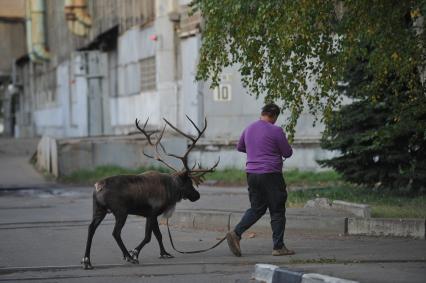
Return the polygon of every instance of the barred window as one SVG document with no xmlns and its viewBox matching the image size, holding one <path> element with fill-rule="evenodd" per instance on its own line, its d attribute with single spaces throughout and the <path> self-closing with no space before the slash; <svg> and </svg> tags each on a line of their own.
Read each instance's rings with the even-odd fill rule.
<svg viewBox="0 0 426 283">
<path fill-rule="evenodd" d="M 156 90 L 156 71 L 155 56 L 153 56 L 140 60 L 141 80 L 141 92 L 152 90 Z"/>
</svg>

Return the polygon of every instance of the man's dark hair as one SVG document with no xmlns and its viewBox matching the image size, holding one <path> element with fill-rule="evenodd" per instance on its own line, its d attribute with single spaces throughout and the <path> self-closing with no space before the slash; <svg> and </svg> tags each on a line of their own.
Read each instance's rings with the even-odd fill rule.
<svg viewBox="0 0 426 283">
<path fill-rule="evenodd" d="M 261 115 L 266 115 L 271 117 L 275 117 L 279 116 L 280 112 L 280 108 L 275 104 L 273 103 L 269 103 L 264 106 L 263 106 L 262 110 Z"/>
</svg>

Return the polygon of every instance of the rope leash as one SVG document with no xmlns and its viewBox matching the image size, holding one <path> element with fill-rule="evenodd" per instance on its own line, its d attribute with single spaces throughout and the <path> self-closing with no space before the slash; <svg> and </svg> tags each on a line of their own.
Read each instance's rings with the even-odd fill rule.
<svg viewBox="0 0 426 283">
<path fill-rule="evenodd" d="M 189 251 L 181 251 L 175 248 L 172 238 L 169 226 L 168 219 L 167 217 L 166 222 L 168 233 L 172 248 L 177 252 L 183 254 L 192 254 L 205 252 L 213 249 L 220 245 L 226 238 L 226 234 L 222 239 L 220 239 L 218 243 L 217 243 L 211 247 L 206 249 Z"/>
</svg>

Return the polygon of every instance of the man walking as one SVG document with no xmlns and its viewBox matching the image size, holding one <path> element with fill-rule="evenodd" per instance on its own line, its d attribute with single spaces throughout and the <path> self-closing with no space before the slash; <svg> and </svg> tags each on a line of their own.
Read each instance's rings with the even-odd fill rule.
<svg viewBox="0 0 426 283">
<path fill-rule="evenodd" d="M 294 254 L 294 251 L 287 249 L 283 242 L 286 218 L 285 217 L 285 203 L 287 199 L 286 185 L 282 174 L 283 158 L 289 158 L 292 154 L 292 149 L 283 131 L 280 127 L 274 125 L 280 113 L 280 108 L 275 104 L 271 103 L 263 106 L 260 119 L 247 127 L 243 132 L 238 143 L 237 150 L 247 154 L 247 159 L 246 168 L 249 197 L 251 205 L 235 228 L 226 235 L 227 241 L 230 249 L 235 256 L 241 256 L 240 241 L 241 235 L 262 217 L 268 208 L 270 213 L 273 243 L 273 248 L 272 255 L 277 256 Z"/>
</svg>

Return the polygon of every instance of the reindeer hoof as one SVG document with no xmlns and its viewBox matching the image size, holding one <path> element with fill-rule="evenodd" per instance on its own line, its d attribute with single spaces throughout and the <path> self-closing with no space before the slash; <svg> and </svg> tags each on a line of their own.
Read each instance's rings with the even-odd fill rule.
<svg viewBox="0 0 426 283">
<path fill-rule="evenodd" d="M 130 250 L 129 253 L 130 257 L 135 260 L 139 260 L 138 259 L 139 252 L 135 249 L 134 250 Z"/>
<path fill-rule="evenodd" d="M 89 270 L 93 269 L 93 267 L 90 262 L 90 259 L 88 257 L 84 257 L 81 261 L 82 266 L 83 264 L 83 269 L 85 270 Z"/>
<path fill-rule="evenodd" d="M 164 259 L 173 258 L 174 258 L 174 256 L 166 252 L 165 253 L 160 255 L 160 258 Z"/>
<path fill-rule="evenodd" d="M 133 264 L 139 264 L 139 263 L 138 259 L 136 259 L 130 256 L 124 256 L 124 260 Z"/>
</svg>

